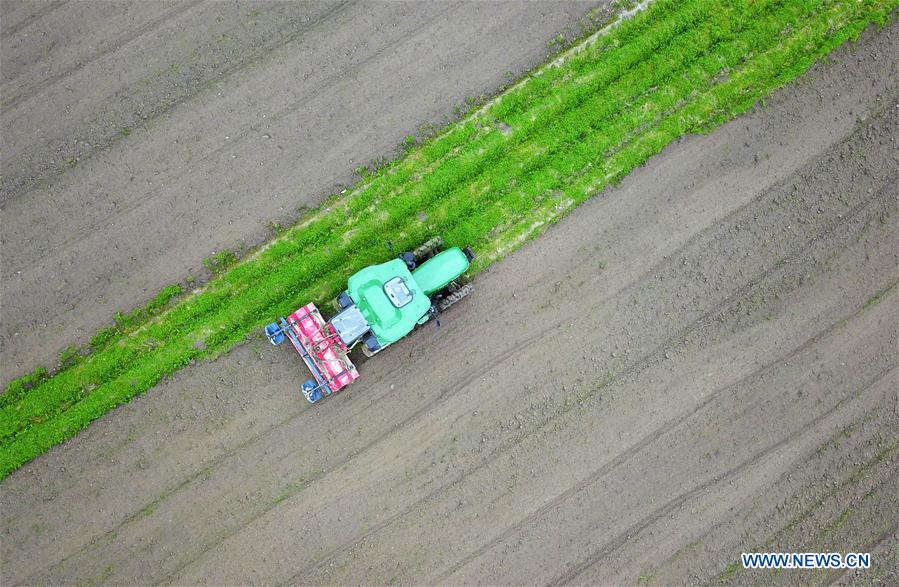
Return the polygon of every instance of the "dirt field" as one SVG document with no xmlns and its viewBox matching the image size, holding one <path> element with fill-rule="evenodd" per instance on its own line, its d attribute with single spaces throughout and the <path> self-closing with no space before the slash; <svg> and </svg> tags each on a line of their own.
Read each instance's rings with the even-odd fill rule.
<svg viewBox="0 0 899 587">
<path fill-rule="evenodd" d="M 478 277 L 476 294 L 447 314 L 439 331 L 431 325 L 362 365 L 360 382 L 314 408 L 305 404 L 295 387 L 306 376 L 295 354 L 260 341 L 183 372 L 12 474 L 2 485 L 2 566 L 4 583 L 438 583 L 449 584 L 746 582 L 896 582 L 899 440 L 897 401 L 897 165 L 899 25 L 869 34 L 769 100 L 764 108 L 716 130 L 672 145 L 616 188 L 605 191 L 537 239 Z M 871 551 L 874 568 L 864 572 L 745 573 L 732 567 L 741 551 Z M 239 213 L 252 223 L 263 213 L 249 205 Z"/>
<path fill-rule="evenodd" d="M 163 286 L 197 272 L 204 258 L 223 248 L 258 244 L 271 234 L 270 221 L 284 223 L 354 178 L 353 170 L 389 153 L 423 123 L 440 123 L 468 98 L 492 93 L 513 74 L 530 69 L 546 57 L 548 42 L 561 33 L 572 36 L 591 8 L 607 5 L 608 1 L 580 3 L 372 3 L 244 2 L 2 3 L 2 92 L 0 122 L 4 138 L 0 200 L 3 210 L 2 288 L 4 312 L 0 337 L 5 381 L 42 363 L 55 366 L 57 354 L 66 344 L 83 343 L 116 312 L 142 305 Z"/>
</svg>

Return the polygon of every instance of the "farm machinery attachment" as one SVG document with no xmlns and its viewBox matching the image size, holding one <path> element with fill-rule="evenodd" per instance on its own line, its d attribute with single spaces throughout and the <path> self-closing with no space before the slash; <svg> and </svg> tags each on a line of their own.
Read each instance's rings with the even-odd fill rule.
<svg viewBox="0 0 899 587">
<path fill-rule="evenodd" d="M 336 301 L 338 313 L 326 321 L 314 303 L 307 303 L 285 318 L 281 318 L 265 327 L 266 336 L 274 346 L 289 340 L 311 373 L 312 379 L 307 380 L 300 386 L 304 396 L 311 404 L 338 391 L 360 376 L 348 352 L 359 343 L 365 356 L 372 356 L 407 335 L 417 326 L 425 323 L 470 293 L 473 286 L 460 280 L 475 256 L 470 248 L 453 247 L 443 250 L 443 238 L 435 237 L 413 251 L 405 252 L 388 262 L 363 268 L 349 278 L 346 290 L 340 293 Z"/>
</svg>

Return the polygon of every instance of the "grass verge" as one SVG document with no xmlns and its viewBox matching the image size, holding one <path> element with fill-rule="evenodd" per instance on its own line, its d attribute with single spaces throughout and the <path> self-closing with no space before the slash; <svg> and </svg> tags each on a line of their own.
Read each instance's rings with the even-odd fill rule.
<svg viewBox="0 0 899 587">
<path fill-rule="evenodd" d="M 86 356 L 68 351 L 62 368 L 51 377 L 41 371 L 12 382 L 0 400 L 0 478 L 187 364 L 226 352 L 278 315 L 285 315 L 309 299 L 321 303 L 337 294 L 353 271 L 388 258 L 387 237 L 400 249 L 411 248 L 434 234 L 443 234 L 448 243 L 471 245 L 479 254 L 475 272 L 506 255 L 610 183 L 618 181 L 679 136 L 709 130 L 750 108 L 760 99 L 805 71 L 816 61 L 872 23 L 882 24 L 893 16 L 898 0 L 656 0 L 645 10 L 591 37 L 548 65 L 541 67 L 480 109 L 372 175 L 344 196 L 334 197 L 262 249 L 217 274 L 201 291 L 170 303 L 178 292 L 167 290 L 147 308 L 125 316 L 95 337 Z"/>
</svg>

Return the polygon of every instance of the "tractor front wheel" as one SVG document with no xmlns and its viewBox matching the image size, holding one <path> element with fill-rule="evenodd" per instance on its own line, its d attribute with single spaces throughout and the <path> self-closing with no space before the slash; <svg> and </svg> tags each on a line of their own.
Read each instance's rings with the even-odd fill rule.
<svg viewBox="0 0 899 587">
<path fill-rule="evenodd" d="M 438 253 L 444 247 L 444 240 L 441 236 L 437 236 L 430 239 L 412 251 L 414 262 L 418 265 L 429 259 Z"/>
<path fill-rule="evenodd" d="M 272 345 L 276 346 L 280 344 L 284 341 L 285 337 L 280 325 L 277 322 L 268 324 L 265 328 L 265 333 Z"/>
<path fill-rule="evenodd" d="M 335 301 L 335 305 L 338 311 L 338 312 L 343 310 L 349 307 L 354 303 L 346 291 L 340 293 L 337 297 Z"/>
</svg>

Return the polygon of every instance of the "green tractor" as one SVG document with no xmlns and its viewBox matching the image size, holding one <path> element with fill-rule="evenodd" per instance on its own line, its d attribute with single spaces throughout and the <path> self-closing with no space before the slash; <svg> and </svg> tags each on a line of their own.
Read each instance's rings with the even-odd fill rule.
<svg viewBox="0 0 899 587">
<path fill-rule="evenodd" d="M 415 250 L 403 253 L 393 260 L 364 268 L 349 278 L 346 290 L 339 295 L 336 301 L 338 313 L 327 322 L 313 303 L 306 304 L 286 318 L 281 318 L 265 327 L 266 335 L 275 346 L 289 339 L 312 373 L 313 379 L 302 383 L 302 394 L 312 403 L 343 388 L 358 377 L 358 372 L 348 356 L 349 350 L 359 343 L 365 356 L 372 356 L 410 333 L 415 327 L 433 319 L 472 291 L 472 284 L 460 281 L 475 256 L 470 248 L 453 247 L 443 250 L 443 239 L 437 236 Z"/>
</svg>

